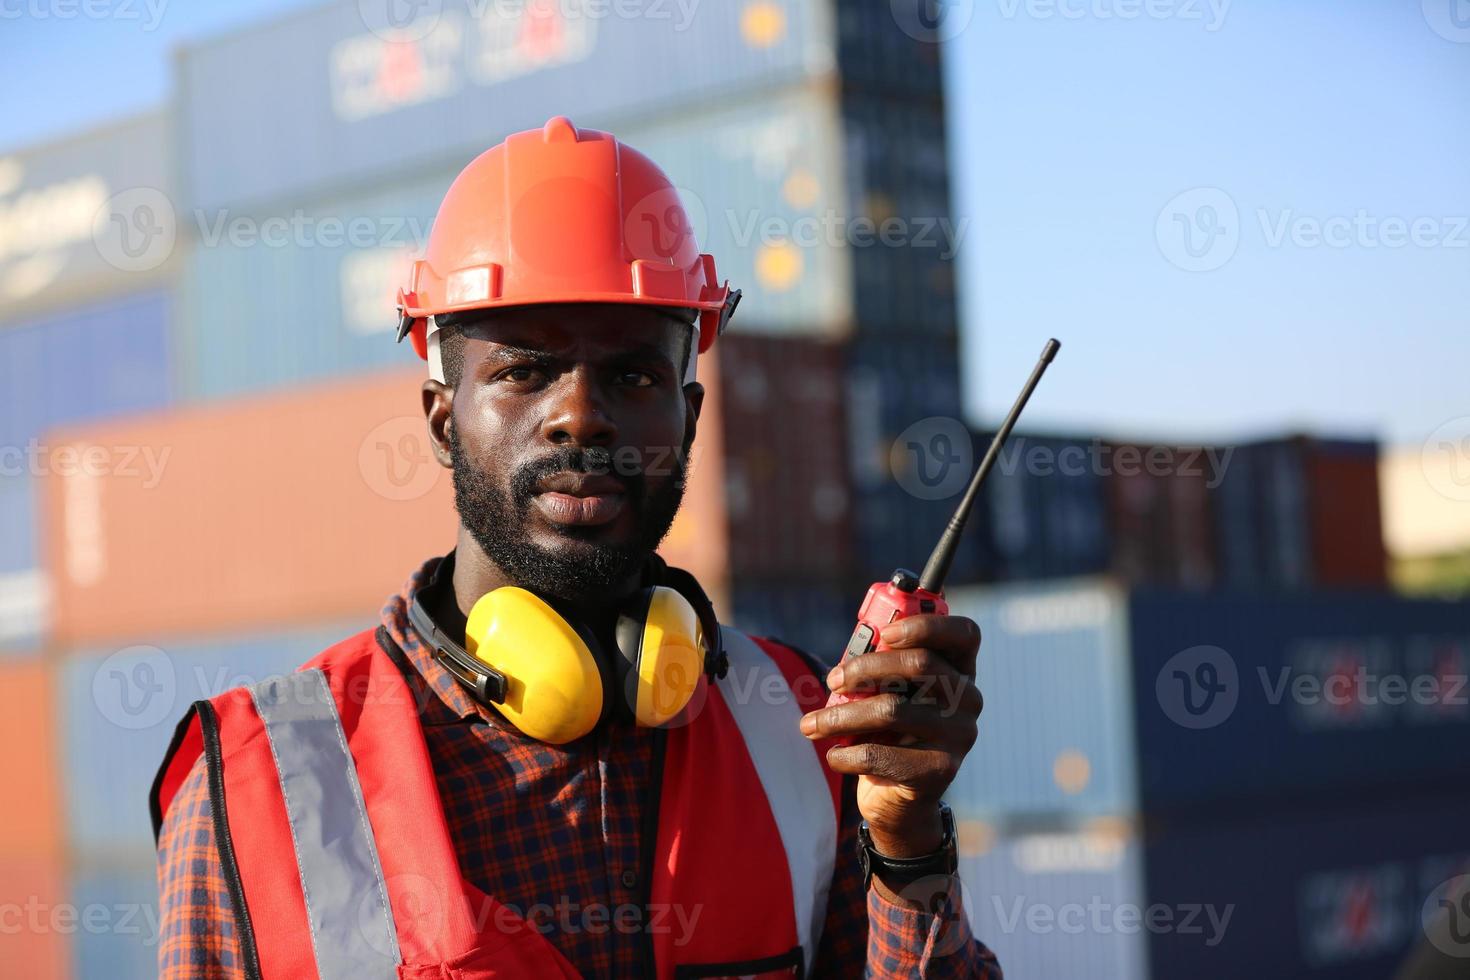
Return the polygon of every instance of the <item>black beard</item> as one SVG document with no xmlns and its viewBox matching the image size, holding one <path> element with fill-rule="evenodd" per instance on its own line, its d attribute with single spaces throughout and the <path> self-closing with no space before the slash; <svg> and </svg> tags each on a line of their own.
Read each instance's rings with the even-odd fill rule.
<svg viewBox="0 0 1470 980">
<path fill-rule="evenodd" d="M 673 459 L 671 476 L 651 485 L 643 472 L 627 474 L 613 468 L 611 452 L 601 448 L 557 447 L 545 456 L 524 464 L 511 474 L 508 490 L 501 487 L 466 454 L 453 427 L 449 435 L 456 506 L 461 523 L 489 559 L 516 584 L 544 598 L 572 603 L 607 602 L 611 590 L 641 570 L 671 526 L 685 493 L 688 445 Z M 581 545 L 561 551 L 547 550 L 532 543 L 526 524 L 539 479 L 563 471 L 614 474 L 625 484 L 626 500 L 638 529 L 634 540 L 623 544 L 599 543 L 593 538 L 600 528 L 560 527 L 557 533 Z"/>
</svg>

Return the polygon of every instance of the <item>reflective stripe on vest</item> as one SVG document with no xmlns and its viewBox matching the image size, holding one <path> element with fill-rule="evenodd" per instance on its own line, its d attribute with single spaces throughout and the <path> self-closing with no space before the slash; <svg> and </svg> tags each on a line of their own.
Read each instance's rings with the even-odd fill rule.
<svg viewBox="0 0 1470 980">
<path fill-rule="evenodd" d="M 823 769 L 815 752 L 792 749 L 792 734 L 798 731 L 802 710 L 793 697 L 770 697 L 759 693 L 772 690 L 772 677 L 781 683 L 777 690 L 787 689 L 785 677 L 768 656 L 746 634 L 727 629 L 722 631 L 731 669 L 720 690 L 736 722 L 758 774 L 784 846 L 791 879 L 798 938 L 806 961 L 806 975 L 811 975 L 826 911 L 836 849 L 836 820 L 817 819 L 817 814 L 832 813 L 833 801 Z M 738 697 L 728 682 L 737 677 L 743 692 Z"/>
<path fill-rule="evenodd" d="M 320 980 L 359 980 L 396 977 L 401 957 L 384 877 L 357 774 L 329 685 L 321 670 L 309 670 L 269 679 L 249 690 L 266 731 L 284 799 L 305 902 L 311 940 Z"/>
</svg>

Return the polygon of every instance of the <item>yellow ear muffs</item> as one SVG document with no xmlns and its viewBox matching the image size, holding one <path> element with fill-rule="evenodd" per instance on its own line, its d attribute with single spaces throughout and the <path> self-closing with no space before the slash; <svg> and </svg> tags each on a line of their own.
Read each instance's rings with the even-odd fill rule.
<svg viewBox="0 0 1470 980">
<path fill-rule="evenodd" d="M 603 710 L 605 683 L 587 639 L 541 598 L 522 588 L 506 586 L 486 594 L 478 600 L 468 615 L 465 646 L 470 654 L 506 677 L 505 699 L 495 707 L 520 731 L 531 738 L 553 744 L 563 744 L 587 734 L 596 725 Z"/>
<path fill-rule="evenodd" d="M 615 633 L 620 655 L 626 667 L 624 691 L 637 725 L 655 727 L 665 724 L 682 710 L 697 690 L 704 671 L 705 646 L 699 617 L 690 601 L 672 587 L 654 586 L 643 590 L 619 617 Z"/>
</svg>

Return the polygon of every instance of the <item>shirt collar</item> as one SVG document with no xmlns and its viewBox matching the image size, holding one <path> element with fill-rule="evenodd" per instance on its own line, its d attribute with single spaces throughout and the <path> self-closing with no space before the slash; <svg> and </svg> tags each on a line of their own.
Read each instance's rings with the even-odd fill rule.
<svg viewBox="0 0 1470 980">
<path fill-rule="evenodd" d="M 386 601 L 380 613 L 381 624 L 390 638 L 402 652 L 408 663 L 427 685 L 432 696 L 423 700 L 422 718 L 425 724 L 442 724 L 466 721 L 482 722 L 518 735 L 516 730 L 492 710 L 479 704 L 464 689 L 451 673 L 435 660 L 432 653 L 409 623 L 408 610 L 415 594 L 429 583 L 442 558 L 430 559 L 410 575 L 401 590 Z"/>
</svg>

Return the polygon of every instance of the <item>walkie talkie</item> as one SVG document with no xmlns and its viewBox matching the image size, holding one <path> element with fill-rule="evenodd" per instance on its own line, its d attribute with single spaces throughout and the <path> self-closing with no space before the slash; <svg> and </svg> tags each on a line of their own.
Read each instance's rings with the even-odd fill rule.
<svg viewBox="0 0 1470 980">
<path fill-rule="evenodd" d="M 872 584 L 858 612 L 858 621 L 843 655 L 843 661 L 872 651 L 888 649 L 879 636 L 882 628 L 892 622 L 918 614 L 948 614 L 948 607 L 943 597 L 943 581 L 950 568 L 965 525 L 980 488 L 995 462 L 1003 445 L 1043 374 L 1060 349 L 1059 340 L 1049 339 L 1022 391 L 997 432 L 920 576 L 904 568 L 897 569 L 888 581 Z M 868 694 L 846 694 L 833 692 L 826 705 L 830 706 L 872 696 Z"/>
</svg>

